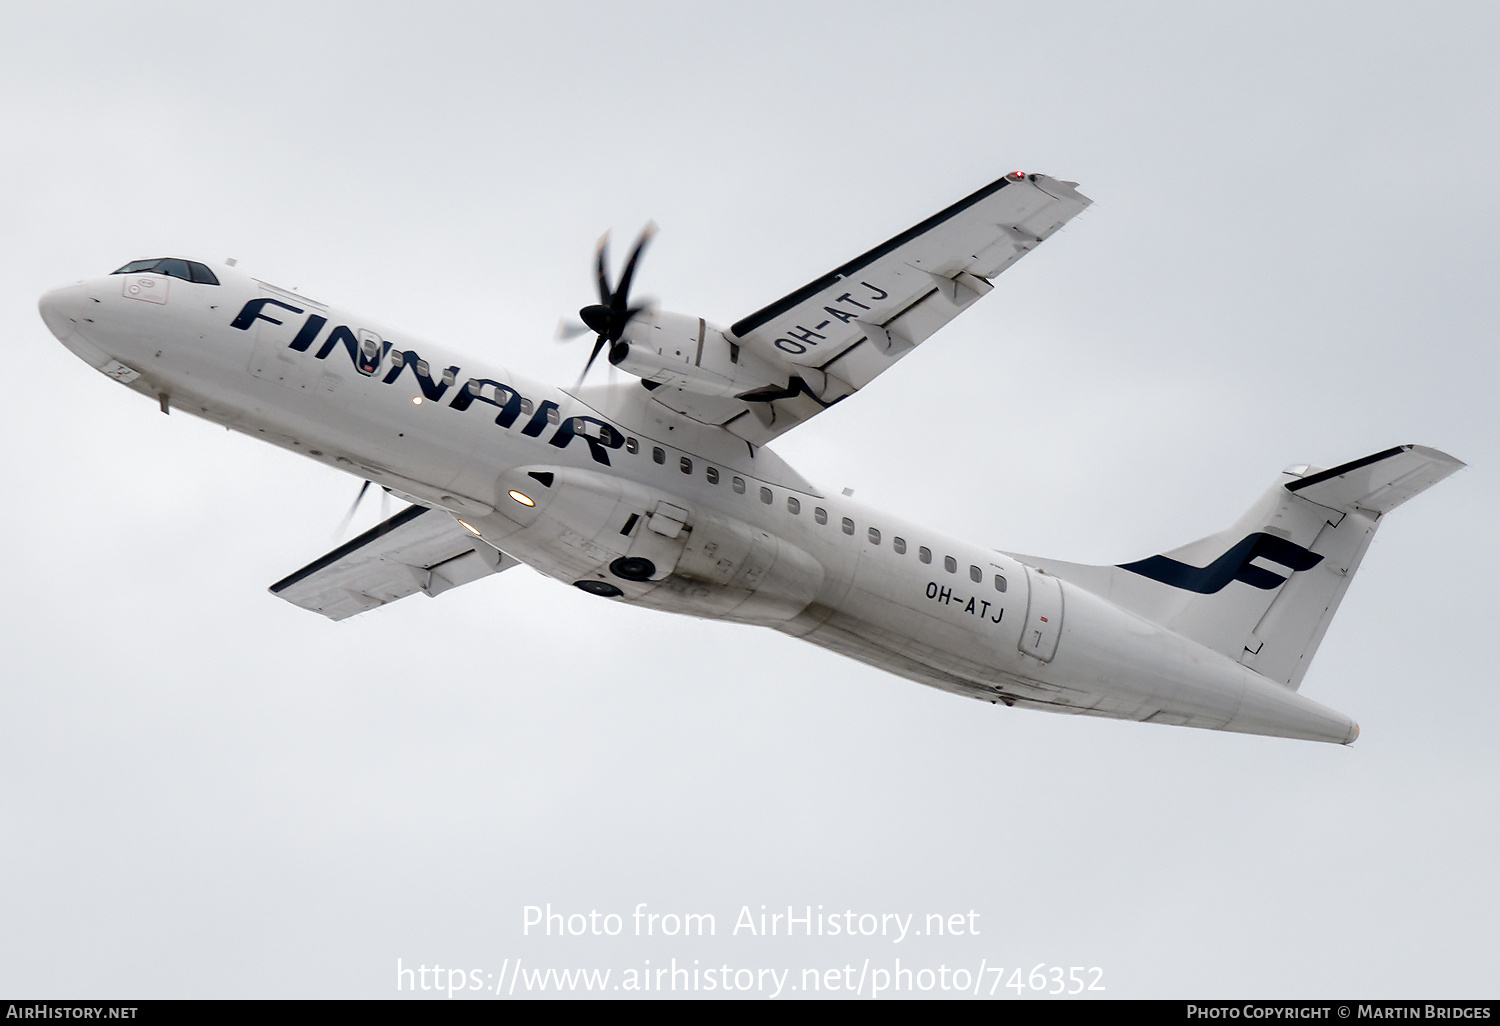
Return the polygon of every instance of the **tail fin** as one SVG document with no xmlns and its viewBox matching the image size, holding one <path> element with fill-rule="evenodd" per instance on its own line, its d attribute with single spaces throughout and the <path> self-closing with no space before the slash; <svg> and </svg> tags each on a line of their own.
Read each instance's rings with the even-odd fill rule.
<svg viewBox="0 0 1500 1026">
<path fill-rule="evenodd" d="M 1289 468 L 1232 528 L 1170 552 L 1114 567 L 1097 567 L 1023 556 L 1016 558 L 1105 597 L 1120 606 L 1239 661 L 1267 678 L 1296 690 L 1384 514 L 1464 466 L 1462 462 L 1435 449 L 1406 444 L 1325 471 L 1303 466 Z"/>
</svg>

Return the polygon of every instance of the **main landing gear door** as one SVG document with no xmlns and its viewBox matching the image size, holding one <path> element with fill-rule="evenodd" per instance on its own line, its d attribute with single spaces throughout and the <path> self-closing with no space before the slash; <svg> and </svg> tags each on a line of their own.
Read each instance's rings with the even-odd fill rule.
<svg viewBox="0 0 1500 1026">
<path fill-rule="evenodd" d="M 626 557 L 611 565 L 611 572 L 628 580 L 663 580 L 674 571 L 687 541 L 685 529 L 690 514 L 687 510 L 663 500 L 655 503 L 643 521 L 638 521 L 634 514 L 631 519 L 633 532 Z"/>
<path fill-rule="evenodd" d="M 1063 619 L 1063 597 L 1061 583 L 1058 579 L 1027 566 L 1026 573 L 1028 584 L 1028 606 L 1019 646 L 1021 651 L 1046 663 L 1055 656 Z"/>
</svg>

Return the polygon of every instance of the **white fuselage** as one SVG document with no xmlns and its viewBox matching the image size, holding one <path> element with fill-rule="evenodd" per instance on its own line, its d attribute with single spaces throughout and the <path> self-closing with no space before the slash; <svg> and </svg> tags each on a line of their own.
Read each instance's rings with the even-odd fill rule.
<svg viewBox="0 0 1500 1026">
<path fill-rule="evenodd" d="M 699 616 L 769 626 L 907 678 L 988 701 L 1061 711 L 1346 743 L 1358 732 L 1352 721 L 1204 647 L 990 548 L 953 539 L 813 488 L 772 452 L 662 408 L 639 383 L 565 391 L 518 377 L 231 271 L 216 269 L 221 285 L 199 284 L 155 274 L 105 276 L 56 290 L 42 299 L 43 318 L 57 337 L 85 361 L 173 410 L 189 412 L 376 482 L 420 503 L 447 510 L 496 548 L 559 580 L 619 590 L 618 600 Z M 631 556 L 652 569 L 641 579 L 622 578 L 610 569 Z"/>
</svg>

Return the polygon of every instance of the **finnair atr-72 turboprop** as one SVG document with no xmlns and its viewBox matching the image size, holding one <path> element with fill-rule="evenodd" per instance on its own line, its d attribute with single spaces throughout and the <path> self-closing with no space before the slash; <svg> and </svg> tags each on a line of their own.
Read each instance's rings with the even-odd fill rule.
<svg viewBox="0 0 1500 1026">
<path fill-rule="evenodd" d="M 606 600 L 775 629 L 925 685 L 1008 706 L 1348 744 L 1359 734 L 1355 721 L 1298 693 L 1307 668 L 1384 514 L 1464 465 L 1435 449 L 1406 444 L 1331 468 L 1289 467 L 1231 528 L 1176 550 L 1115 566 L 1090 566 L 1003 552 L 886 515 L 809 484 L 767 446 L 781 435 L 852 395 L 993 289 L 992 279 L 1090 205 L 1073 183 L 1015 171 L 723 330 L 699 318 L 630 305 L 630 286 L 650 230 L 634 246 L 616 286 L 609 285 L 604 243 L 597 254 L 598 303 L 579 312 L 596 337 L 584 374 L 599 354 L 633 377 L 617 384 L 555 388 L 455 354 L 235 270 L 177 258 L 145 259 L 44 295 L 39 309 L 52 334 L 89 365 L 159 404 L 205 418 L 364 478 L 413 505 L 270 587 L 274 595 L 336 620 L 420 591 L 431 596 L 522 564 Z"/>
</svg>

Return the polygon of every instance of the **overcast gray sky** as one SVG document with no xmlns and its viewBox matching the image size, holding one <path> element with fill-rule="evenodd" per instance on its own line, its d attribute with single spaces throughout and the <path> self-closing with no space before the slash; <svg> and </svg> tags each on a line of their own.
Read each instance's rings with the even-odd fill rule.
<svg viewBox="0 0 1500 1026">
<path fill-rule="evenodd" d="M 812 968 L 1100 966 L 1109 997 L 1494 996 L 1500 908 L 1494 630 L 1499 438 L 1494 413 L 1500 17 L 1491 4 L 258 4 L 4 4 L 0 67 L 0 324 L 11 355 L 0 416 L 9 459 L 0 712 L 0 994 L 32 997 L 391 996 L 402 963 L 499 973 L 503 963 L 624 970 L 652 965 Z M 43 290 L 145 256 L 237 257 L 248 272 L 542 379 L 570 381 L 586 353 L 551 343 L 556 321 L 590 300 L 593 241 L 661 225 L 638 285 L 670 308 L 729 323 L 1015 167 L 1078 181 L 1096 205 L 1004 276 L 991 297 L 866 390 L 775 446 L 814 482 L 994 547 L 1096 563 L 1140 558 L 1223 528 L 1289 463 L 1334 464 L 1403 442 L 1436 445 L 1472 466 L 1390 516 L 1302 686 L 1363 725 L 1351 748 L 1008 710 L 947 696 L 772 633 L 614 606 L 523 570 L 335 625 L 270 597 L 265 586 L 327 550 L 359 481 L 151 404 L 93 372 L 49 337 L 34 308 Z M 730 933 L 742 905 L 859 913 L 978 913 L 979 937 L 783 939 Z M 522 937 L 524 906 L 562 911 L 714 913 L 713 939 Z M 951 435 L 921 429 L 937 408 Z"/>
</svg>

